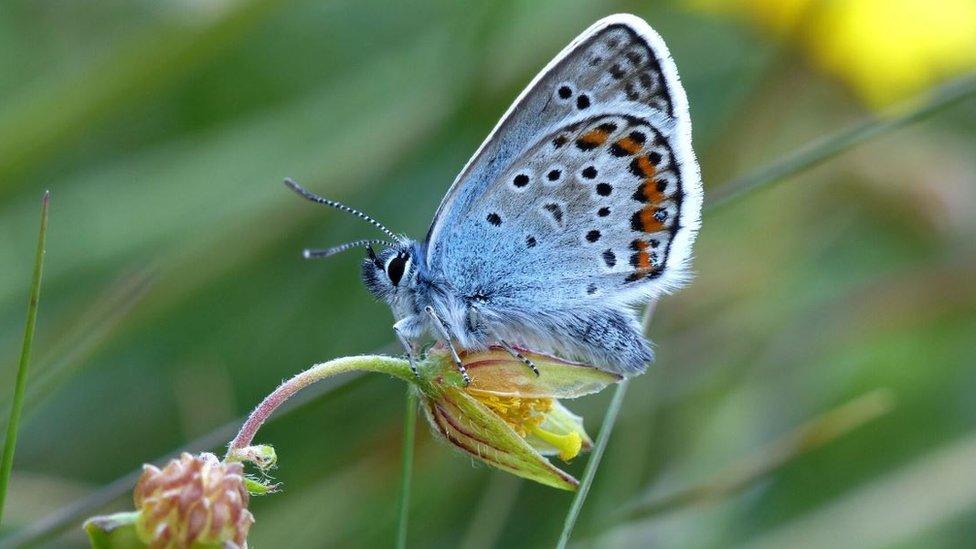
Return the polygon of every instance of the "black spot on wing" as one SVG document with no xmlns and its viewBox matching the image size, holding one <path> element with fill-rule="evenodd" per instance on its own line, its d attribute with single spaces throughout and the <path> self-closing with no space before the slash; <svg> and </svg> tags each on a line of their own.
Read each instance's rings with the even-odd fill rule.
<svg viewBox="0 0 976 549">
<path fill-rule="evenodd" d="M 557 224 L 561 225 L 563 220 L 563 211 L 560 205 L 553 203 L 549 203 L 544 205 L 544 209 L 550 213 Z"/>
</svg>

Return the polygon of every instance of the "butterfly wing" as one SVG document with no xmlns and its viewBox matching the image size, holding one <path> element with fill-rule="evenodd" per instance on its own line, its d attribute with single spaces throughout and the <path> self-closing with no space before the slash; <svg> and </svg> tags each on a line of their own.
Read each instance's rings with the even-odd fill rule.
<svg viewBox="0 0 976 549">
<path fill-rule="evenodd" d="M 427 237 L 427 262 L 431 272 L 441 275 L 463 296 L 489 296 L 495 308 L 526 318 L 548 311 L 609 310 L 677 287 L 684 277 L 700 219 L 702 192 L 699 170 L 692 148 L 687 99 L 665 44 L 644 21 L 632 15 L 617 15 L 601 20 L 577 38 L 541 72 L 515 102 L 458 177 L 439 208 Z"/>
</svg>

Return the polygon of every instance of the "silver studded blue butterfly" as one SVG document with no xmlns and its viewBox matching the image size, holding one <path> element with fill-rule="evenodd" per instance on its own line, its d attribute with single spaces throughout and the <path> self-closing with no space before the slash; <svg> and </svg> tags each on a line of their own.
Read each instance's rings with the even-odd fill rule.
<svg viewBox="0 0 976 549">
<path fill-rule="evenodd" d="M 497 343 L 534 369 L 517 348 L 554 352 L 629 376 L 643 372 L 654 357 L 631 307 L 678 288 L 686 281 L 693 243 L 699 226 L 702 197 L 701 174 L 691 146 L 691 130 L 686 96 L 664 41 L 642 19 L 631 15 L 614 15 L 598 21 L 567 46 L 523 91 L 454 182 L 437 211 L 423 243 L 398 236 L 365 214 L 310 193 L 289 180 L 288 184 L 306 198 L 356 214 L 386 233 L 393 241 L 363 240 L 324 250 L 306 250 L 306 257 L 323 257 L 357 246 L 368 247 L 361 275 L 369 292 L 389 303 L 396 320 L 394 330 L 413 362 L 417 342 L 426 334 L 447 343 L 463 376 L 467 379 L 456 349 L 481 349 Z M 386 244 L 378 255 L 370 246 Z"/>
</svg>

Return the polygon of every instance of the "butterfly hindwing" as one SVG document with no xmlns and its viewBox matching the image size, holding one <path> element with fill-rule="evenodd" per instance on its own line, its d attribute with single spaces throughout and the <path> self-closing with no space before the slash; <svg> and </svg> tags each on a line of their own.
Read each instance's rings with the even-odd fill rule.
<svg viewBox="0 0 976 549">
<path fill-rule="evenodd" d="M 680 226 L 680 207 L 683 196 L 681 177 L 666 139 L 648 121 L 629 116 L 603 115 L 585 119 L 545 136 L 523 153 L 501 177 L 506 184 L 494 188 L 472 203 L 465 225 L 480 222 L 497 237 L 512 238 L 525 244 L 522 254 L 543 262 L 550 270 L 547 279 L 559 282 L 564 291 L 575 291 L 578 298 L 646 293 L 646 283 L 659 279 L 665 271 L 675 234 Z"/>
<path fill-rule="evenodd" d="M 593 26 L 558 56 L 526 89 L 466 167 L 442 203 L 428 236 L 428 264 L 435 270 L 473 290 L 511 296 L 514 303 L 543 293 L 551 303 L 568 306 L 593 298 L 629 303 L 680 284 L 699 222 L 702 186 L 690 141 L 690 127 L 685 96 L 663 41 L 641 20 L 632 16 L 612 16 Z"/>
</svg>

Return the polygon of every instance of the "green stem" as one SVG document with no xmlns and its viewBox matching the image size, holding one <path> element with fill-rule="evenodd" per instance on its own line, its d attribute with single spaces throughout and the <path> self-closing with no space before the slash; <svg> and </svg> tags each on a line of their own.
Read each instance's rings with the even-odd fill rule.
<svg viewBox="0 0 976 549">
<path fill-rule="evenodd" d="M 411 384 L 407 386 L 406 406 L 404 420 L 401 483 L 397 506 L 398 510 L 396 544 L 396 549 L 404 549 L 406 545 L 412 470 L 415 444 L 416 424 L 416 419 L 418 404 L 418 392 Z"/>
<path fill-rule="evenodd" d="M 584 474 L 564 522 L 564 526 L 557 544 L 557 549 L 564 549 L 568 543 L 584 503 L 594 479 L 620 410 L 629 384 L 629 379 L 625 379 L 618 383 L 600 429 L 600 431 L 584 470 Z M 646 307 L 643 315 L 642 326 L 642 331 L 646 333 L 650 325 L 657 302 L 653 300 Z"/>
<path fill-rule="evenodd" d="M 976 75 L 969 75 L 939 87 L 925 100 L 911 108 L 907 105 L 902 105 L 890 114 L 879 117 L 871 117 L 853 126 L 818 139 L 745 176 L 739 177 L 719 186 L 709 196 L 706 211 L 718 209 L 755 190 L 818 165 L 865 142 L 924 119 L 969 98 L 976 96 Z"/>
<path fill-rule="evenodd" d="M 388 374 L 414 384 L 415 379 L 406 360 L 378 355 L 365 355 L 363 356 L 344 357 L 315 365 L 284 382 L 263 400 L 250 414 L 238 433 L 228 447 L 225 459 L 231 458 L 235 451 L 249 446 L 261 425 L 268 419 L 275 410 L 302 389 L 317 382 L 339 374 L 356 371 L 369 371 Z"/>
<path fill-rule="evenodd" d="M 651 499 L 639 499 L 624 505 L 619 515 L 629 520 L 645 519 L 689 506 L 721 501 L 737 494 L 779 470 L 799 457 L 821 447 L 890 412 L 894 407 L 894 395 L 889 389 L 876 389 L 831 410 L 803 424 L 775 440 L 751 456 L 719 473 L 707 482 Z"/>
<path fill-rule="evenodd" d="M 629 382 L 627 378 L 616 385 L 614 394 L 603 421 L 598 437 L 584 471 L 583 477 L 565 520 L 563 529 L 557 544 L 557 549 L 564 549 L 567 545 L 600 463 L 621 407 Z"/>
<path fill-rule="evenodd" d="M 15 384 L 13 397 L 0 468 L 0 524 L 2 524 L 3 508 L 11 474 L 26 384 L 27 374 L 36 322 L 43 266 L 43 262 L 49 206 L 50 192 L 45 192 L 42 200 L 40 226 L 31 285 L 23 343 Z"/>
</svg>

